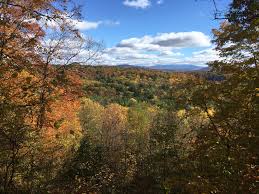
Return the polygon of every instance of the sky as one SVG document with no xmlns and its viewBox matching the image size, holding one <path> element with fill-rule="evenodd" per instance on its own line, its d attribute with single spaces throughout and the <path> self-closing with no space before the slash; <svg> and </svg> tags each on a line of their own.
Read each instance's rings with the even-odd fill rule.
<svg viewBox="0 0 259 194">
<path fill-rule="evenodd" d="M 102 58 L 102 64 L 109 65 L 118 65 L 122 64 L 151 66 L 149 65 L 187 64 L 204 65 L 208 62 L 218 58 L 217 53 L 213 48 L 216 47 L 210 42 L 213 38 L 211 30 L 219 26 L 220 21 L 214 19 L 214 14 L 215 8 L 212 0 L 77 0 L 76 2 L 83 6 L 82 11 L 83 19 L 76 23 L 76 27 L 86 36 L 90 36 L 97 40 L 104 42 L 105 48 Z M 227 9 L 230 0 L 216 0 L 217 9 L 223 11 Z"/>
</svg>

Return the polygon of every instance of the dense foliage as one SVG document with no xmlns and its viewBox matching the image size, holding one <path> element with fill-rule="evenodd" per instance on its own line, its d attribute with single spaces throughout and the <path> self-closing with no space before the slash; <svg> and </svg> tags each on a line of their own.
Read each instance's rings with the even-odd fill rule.
<svg viewBox="0 0 259 194">
<path fill-rule="evenodd" d="M 85 41 L 67 20 L 78 15 L 78 9 L 69 10 L 71 6 L 68 1 L 40 0 L 5 0 L 0 2 L 0 129 L 0 193 L 175 193 L 258 193 L 258 81 L 258 14 L 259 6 L 257 0 L 233 0 L 225 20 L 218 30 L 213 30 L 216 47 L 220 54 L 220 60 L 209 63 L 212 72 L 175 73 L 158 71 L 139 68 L 126 68 L 99 66 L 88 66 L 70 62 L 78 53 Z M 68 49 L 66 42 L 73 40 L 79 48 Z M 92 50 L 100 48 L 91 41 L 87 44 Z M 56 28 L 51 28 L 50 22 L 57 22 Z"/>
</svg>

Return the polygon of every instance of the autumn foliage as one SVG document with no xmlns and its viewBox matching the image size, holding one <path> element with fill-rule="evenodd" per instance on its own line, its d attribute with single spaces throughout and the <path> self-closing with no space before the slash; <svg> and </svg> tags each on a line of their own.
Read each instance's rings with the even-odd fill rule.
<svg viewBox="0 0 259 194">
<path fill-rule="evenodd" d="M 80 15 L 79 11 L 69 0 L 0 0 L 0 7 L 0 193 L 167 193 L 257 193 L 258 187 L 258 71 L 258 0 L 233 0 L 219 29 L 213 30 L 215 44 L 221 59 L 209 64 L 211 72 L 174 73 L 135 68 L 128 68 L 82 65 L 76 61 L 81 49 L 87 49 L 91 52 L 85 59 L 88 65 L 97 58 L 102 46 L 91 39 L 84 39 L 69 21 Z"/>
</svg>

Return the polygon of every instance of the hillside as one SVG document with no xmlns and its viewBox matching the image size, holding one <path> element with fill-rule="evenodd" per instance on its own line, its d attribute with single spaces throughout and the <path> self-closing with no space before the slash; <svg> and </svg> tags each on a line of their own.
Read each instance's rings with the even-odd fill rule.
<svg viewBox="0 0 259 194">
<path fill-rule="evenodd" d="M 68 69 L 80 76 L 83 81 L 83 89 L 86 96 L 104 105 L 112 103 L 118 103 L 124 106 L 129 106 L 132 100 L 135 100 L 139 102 L 144 102 L 162 107 L 172 106 L 175 104 L 172 93 L 176 92 L 177 88 L 185 84 L 195 78 L 205 77 L 210 74 L 203 74 L 195 72 L 191 73 L 176 72 L 172 72 L 153 70 L 131 66 L 126 67 L 116 66 L 86 66 L 77 64 L 69 67 Z"/>
<path fill-rule="evenodd" d="M 259 53 L 258 35 L 259 23 L 259 0 L 215 0 L 211 1 L 155 0 L 119 0 L 115 1 L 77 0 L 0 0 L 0 7 L 0 194 L 175 194 L 259 194 L 259 158 L 258 145 L 259 141 L 258 126 L 259 69 L 258 65 Z"/>
</svg>

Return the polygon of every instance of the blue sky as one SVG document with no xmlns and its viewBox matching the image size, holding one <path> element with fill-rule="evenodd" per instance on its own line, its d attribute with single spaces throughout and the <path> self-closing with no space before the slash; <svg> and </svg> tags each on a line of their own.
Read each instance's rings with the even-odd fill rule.
<svg viewBox="0 0 259 194">
<path fill-rule="evenodd" d="M 97 40 L 102 40 L 105 44 L 106 48 L 104 52 L 102 63 L 110 65 L 121 64 L 144 65 L 167 64 L 191 64 L 204 65 L 207 61 L 217 59 L 217 54 L 213 49 L 213 45 L 209 42 L 212 38 L 211 29 L 218 27 L 220 21 L 213 20 L 214 6 L 212 0 L 78 0 L 77 3 L 83 5 L 83 19 L 77 26 L 85 36 L 91 36 Z M 221 10 L 226 10 L 230 0 L 216 0 L 218 9 Z"/>
</svg>

